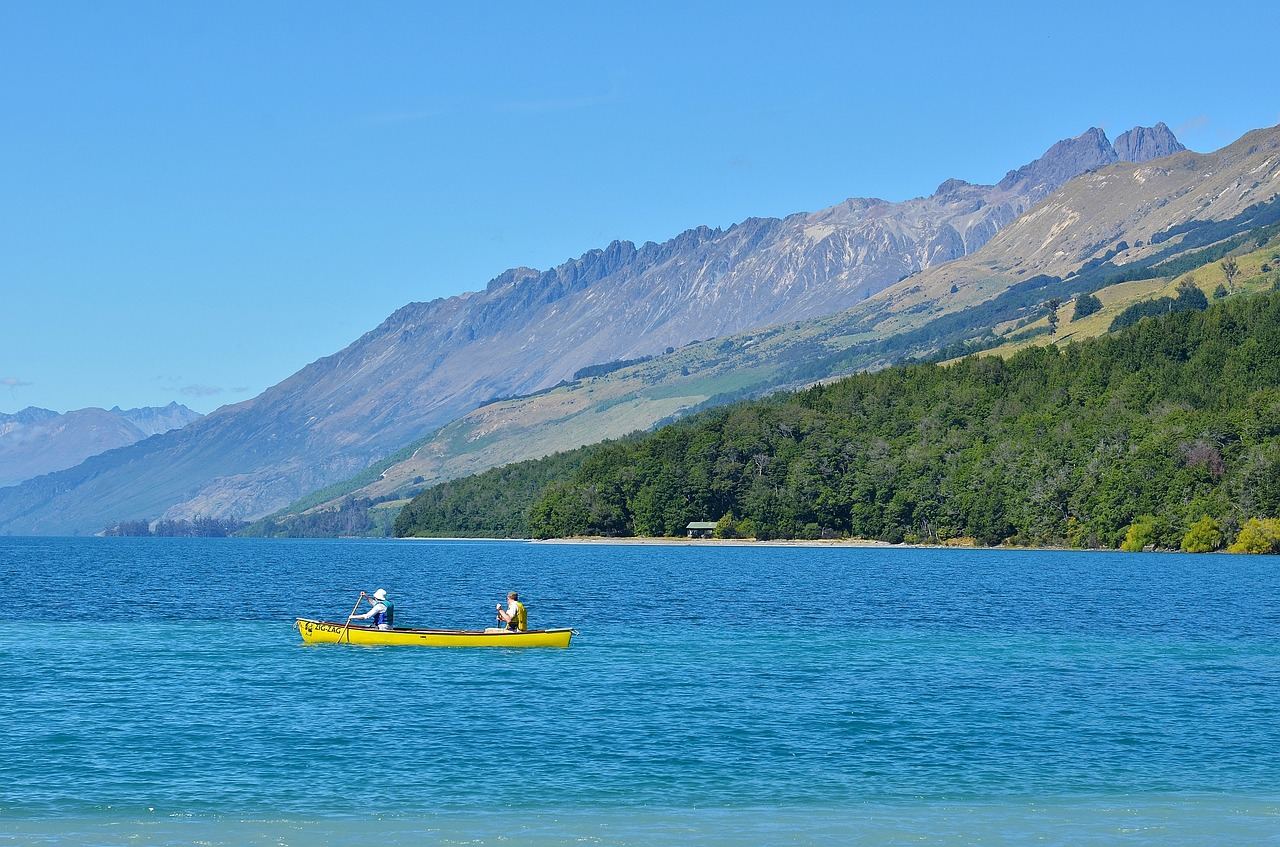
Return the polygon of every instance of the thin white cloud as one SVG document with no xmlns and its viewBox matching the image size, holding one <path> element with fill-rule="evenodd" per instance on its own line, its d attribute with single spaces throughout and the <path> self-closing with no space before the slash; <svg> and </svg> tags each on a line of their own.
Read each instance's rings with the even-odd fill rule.
<svg viewBox="0 0 1280 847">
<path fill-rule="evenodd" d="M 21 387 L 25 387 L 33 385 L 33 383 L 28 381 L 23 380 L 16 377 L 4 377 L 0 379 L 0 385 L 8 387 L 11 389 Z"/>
</svg>

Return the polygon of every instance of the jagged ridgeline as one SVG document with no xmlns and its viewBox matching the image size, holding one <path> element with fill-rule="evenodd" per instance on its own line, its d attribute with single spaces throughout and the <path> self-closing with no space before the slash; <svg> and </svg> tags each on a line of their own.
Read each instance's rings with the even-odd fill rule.
<svg viewBox="0 0 1280 847">
<path fill-rule="evenodd" d="M 1229 542 L 1250 519 L 1280 517 L 1280 293 L 1229 299 L 1208 309 L 1148 318 L 1116 334 L 1072 345 L 1029 348 L 1009 358 L 974 356 L 948 366 L 926 363 L 894 367 L 791 393 L 711 410 L 645 435 L 499 469 L 435 487 L 406 505 L 395 524 L 398 535 L 672 536 L 694 520 L 720 520 L 721 532 L 765 538 L 856 536 L 890 541 L 972 539 L 981 544 L 1015 543 L 1115 547 L 1137 531 L 1145 544 L 1177 548 L 1195 526 Z"/>
</svg>

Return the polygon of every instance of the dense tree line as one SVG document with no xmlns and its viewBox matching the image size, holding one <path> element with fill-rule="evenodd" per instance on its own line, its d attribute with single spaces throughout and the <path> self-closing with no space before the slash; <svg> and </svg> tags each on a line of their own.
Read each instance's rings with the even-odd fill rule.
<svg viewBox="0 0 1280 847">
<path fill-rule="evenodd" d="M 525 461 L 491 469 L 480 474 L 451 481 L 432 487 L 415 498 L 401 510 L 395 522 L 394 531 L 397 536 L 439 537 L 443 536 L 528 538 L 533 534 L 529 523 L 529 505 L 554 481 L 568 478 L 579 467 L 586 455 L 594 449 L 611 447 L 615 442 L 554 454 L 542 459 Z"/>
<path fill-rule="evenodd" d="M 232 518 L 218 518 L 197 516 L 193 519 L 162 519 L 153 523 L 147 520 L 122 521 L 103 531 L 104 536 L 155 537 L 227 537 L 248 525 L 245 521 Z"/>
<path fill-rule="evenodd" d="M 545 537 L 579 535 L 679 535 L 691 520 L 718 520 L 730 532 L 763 538 L 840 536 L 927 541 L 971 538 L 983 544 L 1016 543 L 1214 549 L 1244 536 L 1265 538 L 1280 512 L 1280 294 L 1227 300 L 1206 311 L 1177 312 L 1143 320 L 1115 335 L 1060 347 L 1032 347 L 1009 358 L 971 357 L 953 365 L 913 364 L 850 377 L 828 385 L 709 411 L 644 436 L 522 466 L 515 479 L 498 471 L 426 492 L 401 514 L 396 534 L 467 534 L 458 513 L 481 509 L 491 533 Z"/>
<path fill-rule="evenodd" d="M 586 366 L 574 372 L 572 379 L 577 380 L 605 375 L 621 369 L 652 360 L 654 356 L 642 356 L 637 358 L 627 359 L 620 359 Z M 668 348 L 667 353 L 673 352 L 673 348 Z"/>
<path fill-rule="evenodd" d="M 298 514 L 273 515 L 259 520 L 243 528 L 237 534 L 243 537 L 296 538 L 301 537 L 352 537 L 389 535 L 391 513 L 374 508 L 380 502 L 386 502 L 378 498 L 348 498 L 343 500 L 334 508 L 319 509 Z"/>
</svg>

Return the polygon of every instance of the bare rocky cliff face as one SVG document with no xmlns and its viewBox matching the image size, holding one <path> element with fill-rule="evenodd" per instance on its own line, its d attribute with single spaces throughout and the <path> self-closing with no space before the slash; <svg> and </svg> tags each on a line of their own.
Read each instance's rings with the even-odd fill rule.
<svg viewBox="0 0 1280 847">
<path fill-rule="evenodd" d="M 699 226 L 661 244 L 618 241 L 544 272 L 518 267 L 498 276 L 481 291 L 404 307 L 343 351 L 317 361 L 252 400 L 218 410 L 194 426 L 99 456 L 58 476 L 0 492 L 0 533 L 92 533 L 119 519 L 205 515 L 251 518 L 267 514 L 310 491 L 349 476 L 402 445 L 458 417 L 491 397 L 525 393 L 553 385 L 589 364 L 653 354 L 697 340 L 834 313 L 853 306 L 900 280 L 976 252 L 1025 211 L 1073 177 L 1122 158 L 1100 129 L 1055 144 L 1043 157 L 1010 173 L 994 187 L 947 179 L 933 195 L 897 203 L 859 197 L 816 212 L 777 218 L 752 218 L 723 230 Z M 1164 127 L 1126 132 L 1123 156 L 1146 155 L 1176 142 Z"/>
<path fill-rule="evenodd" d="M 180 428 L 200 418 L 199 414 L 176 402 L 164 407 L 147 407 L 125 410 L 115 407 L 109 410 L 89 408 L 62 413 L 30 406 L 14 414 L 0 414 L 0 486 L 12 485 L 40 475 L 72 467 L 89 457 L 110 449 L 132 444 L 149 436 Z"/>
<path fill-rule="evenodd" d="M 1119 160 L 1137 163 L 1141 163 L 1171 155 L 1186 149 L 1176 138 L 1171 130 L 1163 122 L 1159 122 L 1153 127 L 1136 127 L 1121 134 L 1114 143 L 1114 149 Z"/>
</svg>

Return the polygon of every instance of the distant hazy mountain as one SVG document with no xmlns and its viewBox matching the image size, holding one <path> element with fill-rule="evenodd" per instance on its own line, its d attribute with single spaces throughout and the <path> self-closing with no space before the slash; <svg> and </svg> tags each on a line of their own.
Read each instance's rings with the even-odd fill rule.
<svg viewBox="0 0 1280 847">
<path fill-rule="evenodd" d="M 115 407 L 111 409 L 87 408 L 61 414 L 47 409 L 29 407 L 13 414 L 0 413 L 0 486 L 12 485 L 33 477 L 75 466 L 89 457 L 114 448 L 129 445 L 150 436 L 182 427 L 202 416 L 179 403 L 171 403 L 164 407 L 145 407 L 126 410 Z"/>
<path fill-rule="evenodd" d="M 491 397 L 526 393 L 556 384 L 588 364 L 661 353 L 689 342 L 839 312 L 914 274 L 932 269 L 982 248 L 995 234 L 1075 175 L 1108 165 L 1122 156 L 1099 129 L 1054 145 L 1045 155 L 989 187 L 948 179 L 932 195 L 899 203 L 857 197 L 821 211 L 778 218 L 753 218 L 723 230 L 699 226 L 661 244 L 618 241 L 545 272 L 519 267 L 497 276 L 483 291 L 403 307 L 343 351 L 317 361 L 250 401 L 219 410 L 191 427 L 92 459 L 60 476 L 0 495 L 0 532 L 51 533 L 95 531 L 116 520 L 144 517 L 260 516 L 328 483 L 342 480 L 409 441 L 469 411 Z M 1153 154 L 1159 145 L 1126 142 L 1124 156 Z M 1150 129 L 1133 132 L 1163 138 L 1167 130 Z"/>
</svg>

